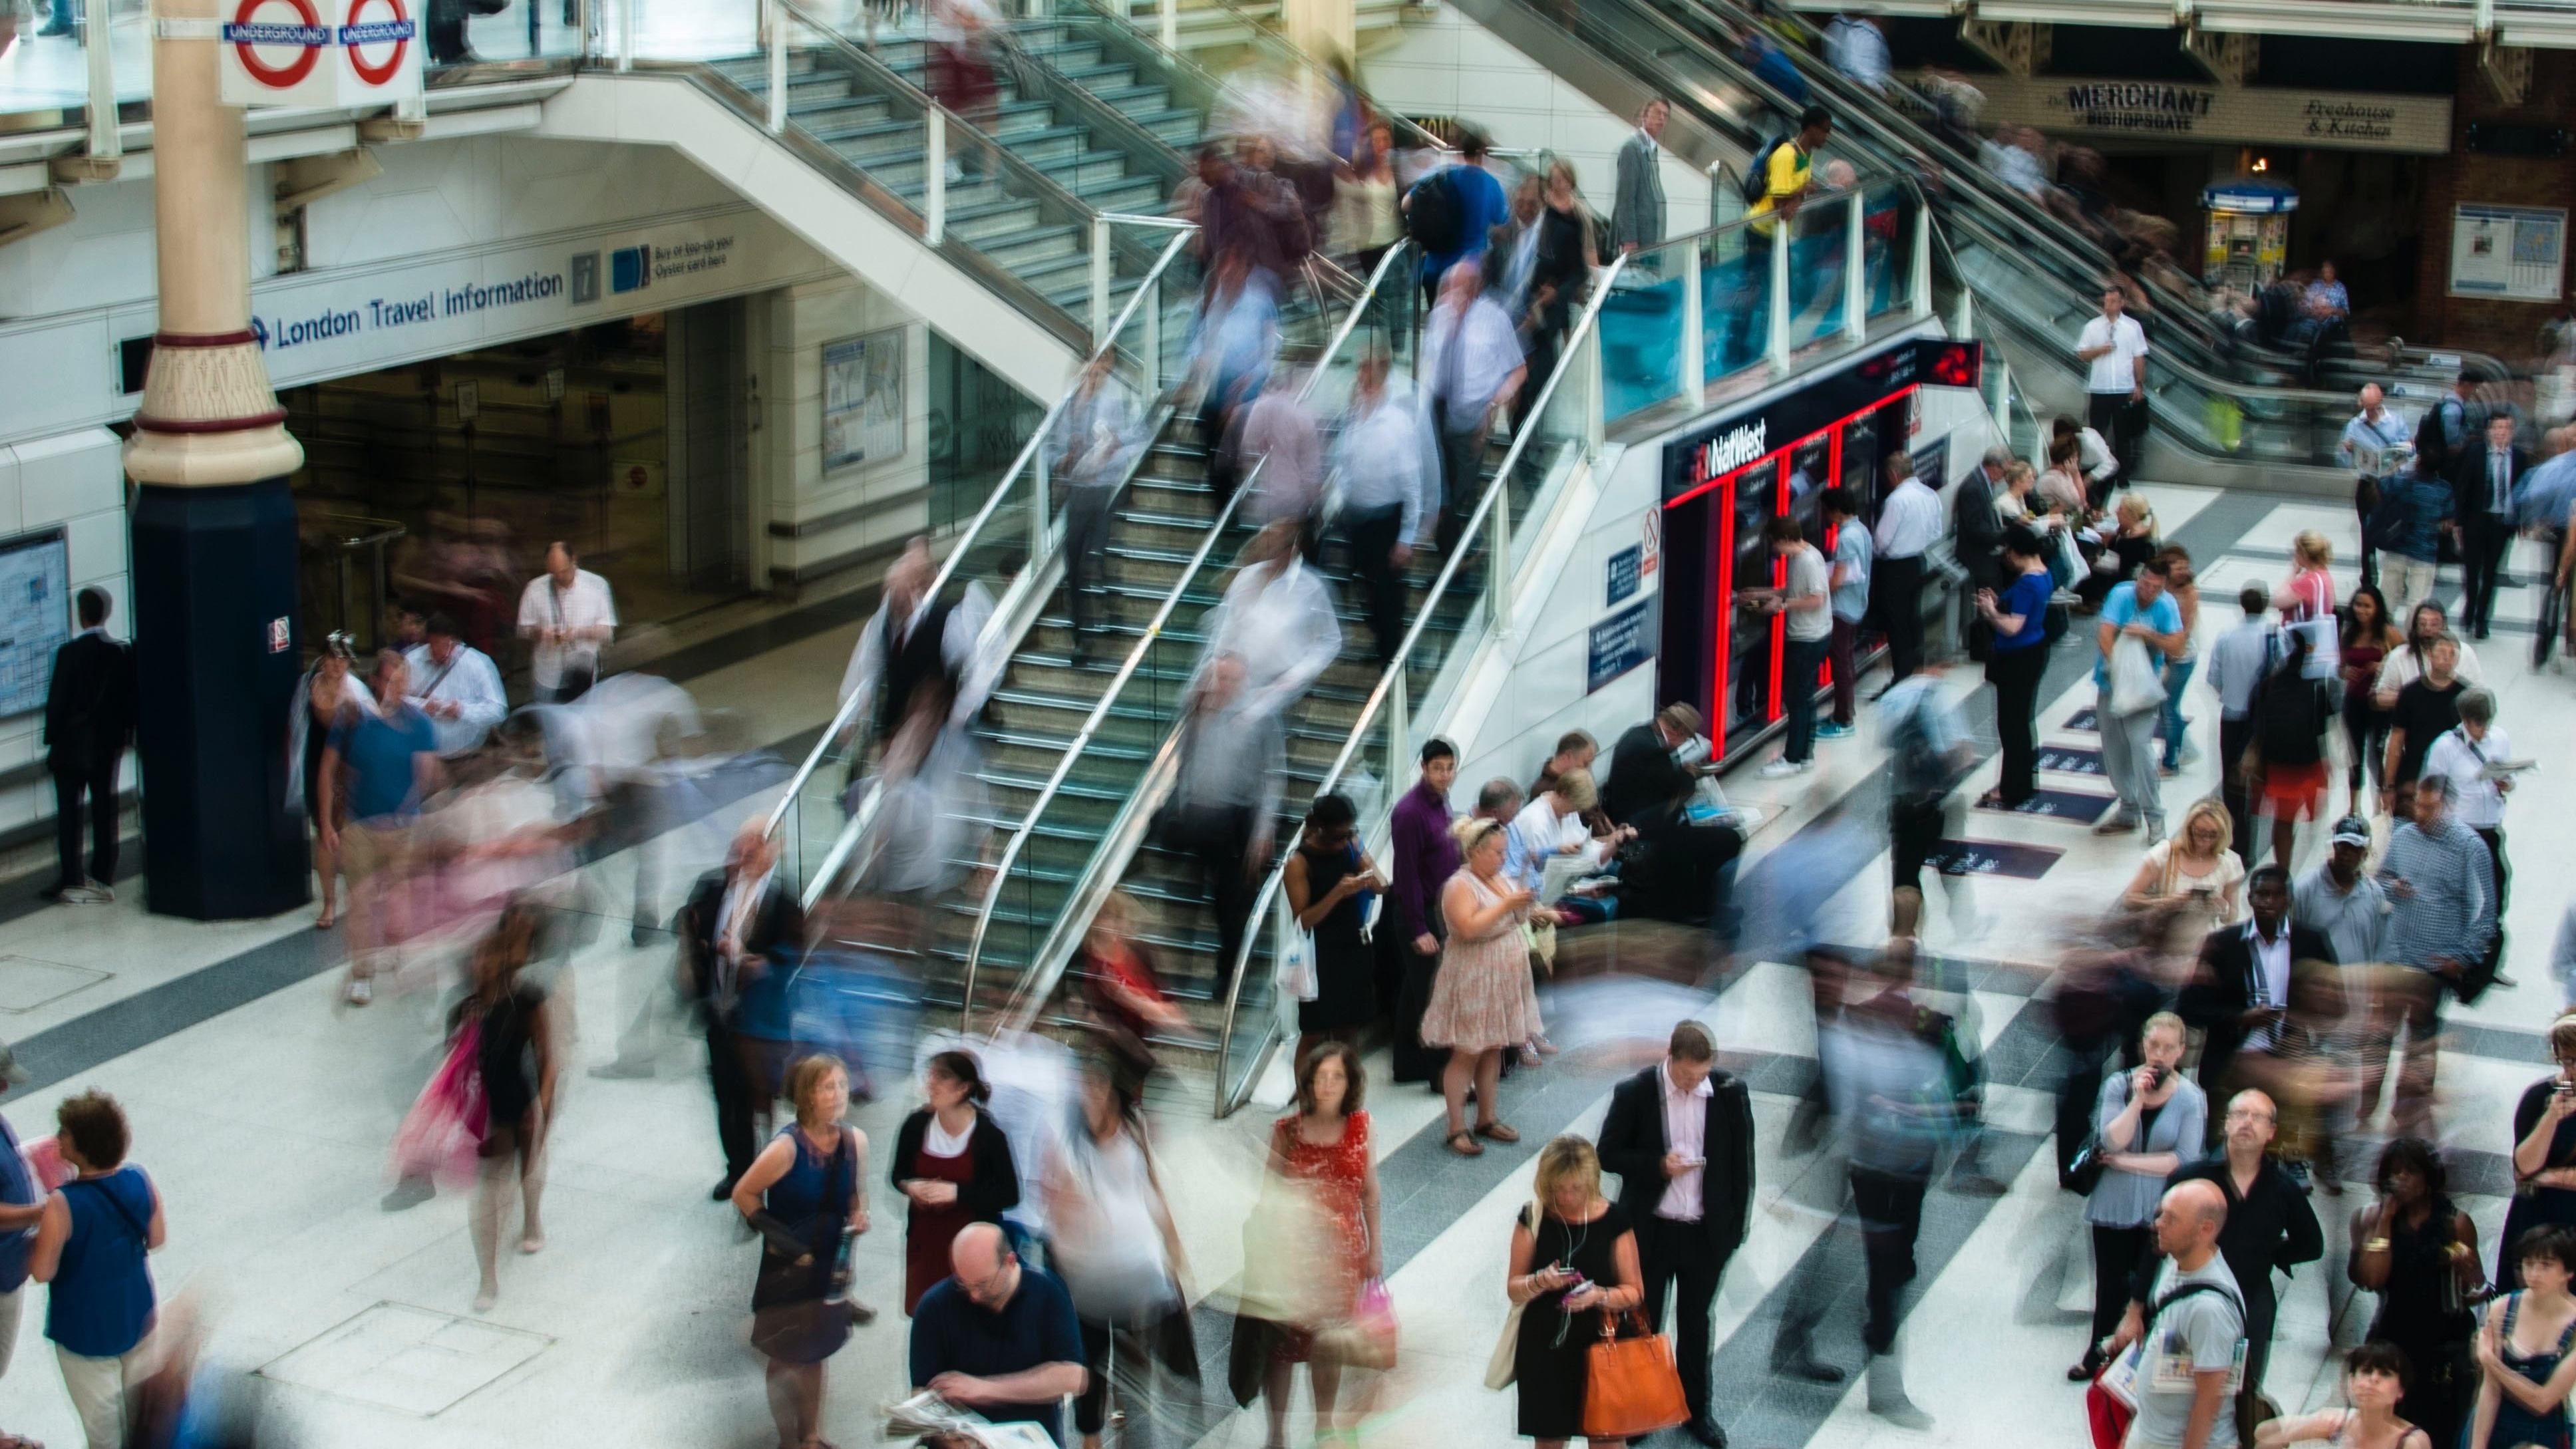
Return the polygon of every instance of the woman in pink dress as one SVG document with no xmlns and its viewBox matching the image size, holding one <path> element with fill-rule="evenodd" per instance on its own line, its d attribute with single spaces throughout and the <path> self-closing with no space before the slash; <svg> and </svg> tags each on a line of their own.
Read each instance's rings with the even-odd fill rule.
<svg viewBox="0 0 2576 1449">
<path fill-rule="evenodd" d="M 1478 1137 L 1506 1143 L 1519 1141 L 1519 1133 L 1496 1117 L 1502 1052 L 1538 1035 L 1542 1029 L 1523 928 L 1535 898 L 1531 891 L 1503 880 L 1504 828 L 1501 822 L 1469 816 L 1452 828 L 1465 864 L 1443 888 L 1440 903 L 1448 931 L 1420 1036 L 1425 1045 L 1452 1049 L 1444 1077 L 1449 1149 L 1462 1157 L 1482 1155 Z M 1478 1120 L 1471 1133 L 1464 1118 L 1464 1098 L 1471 1079 L 1476 1087 Z"/>
<path fill-rule="evenodd" d="M 1317 1441 L 1353 1427 L 1342 1422 L 1338 1403 L 1343 1361 L 1317 1343 L 1317 1330 L 1354 1319 L 1364 1284 L 1383 1276 L 1379 1188 L 1369 1136 L 1370 1118 L 1361 1107 L 1366 1079 L 1356 1050 L 1346 1043 L 1327 1039 L 1301 1058 L 1297 1075 L 1296 1114 L 1276 1121 L 1269 1149 L 1269 1169 L 1310 1194 L 1328 1258 L 1314 1267 L 1314 1303 L 1330 1323 L 1287 1324 L 1268 1367 L 1264 1389 L 1270 1424 L 1268 1444 L 1286 1444 L 1285 1419 L 1292 1392 L 1293 1364 L 1307 1362 L 1314 1390 Z"/>
</svg>

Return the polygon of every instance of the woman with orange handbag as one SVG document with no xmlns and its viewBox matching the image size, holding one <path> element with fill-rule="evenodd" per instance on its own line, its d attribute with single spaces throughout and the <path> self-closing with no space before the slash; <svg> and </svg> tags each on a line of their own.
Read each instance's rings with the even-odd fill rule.
<svg viewBox="0 0 2576 1449">
<path fill-rule="evenodd" d="M 1537 1159 L 1533 1212 L 1525 1209 L 1512 1234 L 1506 1292 L 1521 1309 L 1514 1361 L 1518 1391 L 1518 1432 L 1547 1449 L 1584 1434 L 1592 1352 L 1605 1339 L 1609 1319 L 1636 1309 L 1643 1297 L 1643 1280 L 1634 1233 L 1627 1216 L 1601 1193 L 1599 1162 L 1591 1142 L 1570 1134 L 1549 1141 Z M 1610 1449 L 1623 1439 L 1586 1436 L 1593 1449 Z M 1672 1395 L 1679 1400 L 1679 1382 L 1675 1375 Z"/>
</svg>

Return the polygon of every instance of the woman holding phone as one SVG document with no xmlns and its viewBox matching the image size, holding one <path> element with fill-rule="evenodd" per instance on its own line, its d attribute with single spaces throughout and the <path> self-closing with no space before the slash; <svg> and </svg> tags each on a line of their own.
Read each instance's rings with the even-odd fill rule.
<svg viewBox="0 0 2576 1449">
<path fill-rule="evenodd" d="M 2110 1075 L 2103 1083 L 2095 1111 L 2092 1149 L 2103 1166 L 2102 1177 L 2087 1201 L 2086 1219 L 2091 1228 L 2096 1278 L 2091 1338 L 2081 1359 L 2067 1371 L 2069 1381 L 2085 1381 L 2098 1373 L 2106 1359 L 2101 1344 L 2117 1328 L 2130 1301 L 2131 1282 L 2147 1246 L 2168 1175 L 2202 1149 L 2208 1102 L 2201 1088 L 2180 1074 L 2186 1023 L 2172 1012 L 2159 1012 L 2146 1020 L 2142 1034 L 2142 1064 L 2131 1073 Z"/>
<path fill-rule="evenodd" d="M 1516 1222 L 1510 1245 L 1506 1292 L 1511 1301 L 1525 1305 L 1515 1349 L 1518 1432 L 1548 1449 L 1581 1434 L 1591 1348 L 1602 1339 L 1605 1317 L 1635 1309 L 1643 1299 L 1643 1279 L 1632 1223 L 1600 1190 L 1600 1164 L 1592 1143 L 1570 1133 L 1551 1140 L 1539 1154 L 1532 1203 Z M 1615 1449 L 1624 1441 L 1587 1438 L 1592 1449 Z"/>
<path fill-rule="evenodd" d="M 2499 1257 L 2494 1280 L 2501 1290 L 2520 1287 L 2519 1265 L 2511 1245 L 2536 1226 L 2576 1226 L 2576 1012 L 2559 1016 L 2547 1034 L 2557 1070 L 2526 1089 L 2515 1112 L 2513 1164 L 2516 1188 L 2499 1240 Z"/>
</svg>

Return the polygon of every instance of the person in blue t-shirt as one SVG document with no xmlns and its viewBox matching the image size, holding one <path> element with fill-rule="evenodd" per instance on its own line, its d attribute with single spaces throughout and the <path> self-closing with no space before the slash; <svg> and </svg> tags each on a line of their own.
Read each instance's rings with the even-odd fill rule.
<svg viewBox="0 0 2576 1449">
<path fill-rule="evenodd" d="M 1509 203 L 1500 181 L 1486 169 L 1489 143 L 1481 133 L 1469 128 L 1458 136 L 1460 161 L 1425 178 L 1415 189 L 1438 182 L 1447 188 L 1458 216 L 1455 249 L 1435 254 L 1426 254 L 1421 268 L 1425 307 L 1436 301 L 1441 280 L 1458 261 L 1481 258 L 1489 247 L 1491 230 L 1509 220 Z"/>
<path fill-rule="evenodd" d="M 2036 695 L 2047 660 L 2046 613 L 2055 590 L 2042 541 L 2033 529 L 2017 525 L 2005 530 L 2002 545 L 2005 576 L 2010 580 L 2002 593 L 1980 588 L 1975 597 L 1977 611 L 1994 635 L 1985 675 L 1996 692 L 1996 717 L 2003 764 L 1998 784 L 1983 803 L 2015 810 L 2036 795 Z"/>
<path fill-rule="evenodd" d="M 1064 1445 L 1061 1400 L 1082 1393 L 1088 1380 L 1078 1321 L 1068 1291 L 1051 1275 L 1024 1267 L 996 1225 L 976 1222 L 959 1231 L 951 1247 L 952 1276 L 933 1286 L 914 1307 L 910 1341 L 910 1382 L 995 1423 L 1027 1422 L 1039 1425 L 1058 1446 Z"/>
<path fill-rule="evenodd" d="M 370 999 L 378 954 L 403 934 L 394 916 L 402 904 L 400 892 L 382 888 L 404 867 L 414 823 L 424 802 L 442 780 L 435 728 L 428 716 L 406 698 L 409 665 L 402 653 L 389 649 L 380 652 L 371 685 L 376 701 L 375 712 L 349 711 L 333 730 L 323 756 L 318 824 L 325 846 L 339 855 L 349 888 L 352 944 L 350 975 L 344 992 L 351 1005 L 365 1005 Z M 377 889 L 366 889 L 370 877 L 389 876 Z"/>
<path fill-rule="evenodd" d="M 90 1449 L 109 1449 L 125 1443 L 127 1395 L 144 1368 L 142 1347 L 156 1325 L 157 1295 L 146 1257 L 166 1240 L 166 1223 L 158 1190 L 142 1169 L 127 1161 L 131 1130 L 119 1104 L 106 1093 L 91 1090 L 65 1100 L 57 1106 L 57 1141 L 63 1160 L 78 1174 L 47 1200 L 28 1256 L 29 1276 L 50 1286 L 45 1335 L 55 1342 L 62 1376 Z"/>
<path fill-rule="evenodd" d="M 2170 571 L 2164 559 L 2155 558 L 2141 565 L 2134 580 L 2115 586 L 2105 598 L 2099 617 L 2094 675 L 2099 695 L 2096 712 L 2106 774 L 2119 795 L 2119 806 L 2094 828 L 2096 834 L 2121 834 L 2144 822 L 2150 841 L 2163 838 L 2164 814 L 2153 734 L 2162 710 L 2151 708 L 2120 715 L 2111 708 L 2110 666 L 2115 647 L 2123 637 L 2140 637 L 2157 657 L 2157 670 L 2184 653 L 2188 644 L 2179 604 L 2166 588 Z"/>
</svg>

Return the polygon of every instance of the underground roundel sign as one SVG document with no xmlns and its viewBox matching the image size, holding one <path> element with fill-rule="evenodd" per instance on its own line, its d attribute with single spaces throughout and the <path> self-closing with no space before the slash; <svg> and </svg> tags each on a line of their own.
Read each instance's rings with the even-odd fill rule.
<svg viewBox="0 0 2576 1449">
<path fill-rule="evenodd" d="M 222 25 L 222 38 L 233 62 L 254 82 L 274 93 L 289 93 L 315 75 L 325 52 L 335 39 L 313 0 L 239 0 L 231 20 Z"/>
<path fill-rule="evenodd" d="M 421 38 L 413 8 L 422 0 L 225 0 L 219 43 L 223 101 L 236 106 L 338 108 L 388 104 L 419 92 L 421 85 Z"/>
<path fill-rule="evenodd" d="M 346 22 L 338 29 L 338 38 L 350 70 L 362 84 L 375 88 L 389 87 L 404 71 L 404 62 L 408 59 L 416 28 L 403 0 L 350 0 Z"/>
</svg>

